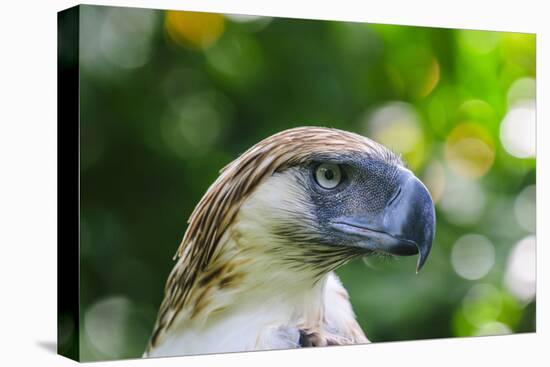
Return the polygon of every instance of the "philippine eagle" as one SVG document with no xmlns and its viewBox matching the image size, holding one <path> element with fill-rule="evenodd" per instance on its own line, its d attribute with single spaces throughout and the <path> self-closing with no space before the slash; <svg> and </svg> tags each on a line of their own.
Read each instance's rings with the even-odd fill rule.
<svg viewBox="0 0 550 367">
<path fill-rule="evenodd" d="M 331 128 L 301 127 L 280 132 L 258 143 L 224 168 L 191 214 L 184 237 L 175 257 L 177 261 L 167 280 L 164 297 L 152 335 L 144 356 L 149 357 L 367 343 L 367 339 L 356 320 L 346 291 L 333 271 L 351 259 L 372 254 L 418 255 L 417 271 L 422 267 L 430 251 L 434 235 L 435 219 L 433 202 L 427 189 L 402 162 L 399 157 L 383 146 L 363 136 Z"/>
</svg>

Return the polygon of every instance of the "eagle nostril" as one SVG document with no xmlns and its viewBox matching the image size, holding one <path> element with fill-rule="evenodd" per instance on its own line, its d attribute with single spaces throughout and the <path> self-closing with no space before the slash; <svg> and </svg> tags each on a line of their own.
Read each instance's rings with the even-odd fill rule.
<svg viewBox="0 0 550 367">
<path fill-rule="evenodd" d="M 387 204 L 388 207 L 400 196 L 401 192 L 401 187 L 398 187 L 397 191 L 395 193 L 390 199 Z"/>
</svg>

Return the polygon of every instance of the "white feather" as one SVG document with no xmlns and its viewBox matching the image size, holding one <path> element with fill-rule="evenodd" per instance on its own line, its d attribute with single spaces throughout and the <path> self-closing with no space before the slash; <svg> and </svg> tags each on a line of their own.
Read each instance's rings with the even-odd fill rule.
<svg viewBox="0 0 550 367">
<path fill-rule="evenodd" d="M 300 330 L 310 330 L 341 344 L 368 342 L 357 324 L 345 290 L 334 273 L 329 273 L 315 283 L 312 272 L 292 270 L 287 263 L 278 260 L 269 249 L 276 245 L 279 240 L 269 230 L 270 226 L 288 217 L 288 212 L 305 213 L 304 190 L 296 181 L 295 172 L 288 170 L 283 173 L 277 173 L 260 185 L 242 206 L 232 227 L 225 238 L 219 257 L 221 262 L 246 257 L 253 260 L 246 263 L 242 269 L 247 275 L 237 289 L 219 290 L 209 296 L 212 304 L 208 310 L 223 309 L 219 312 L 205 312 L 202 318 L 189 318 L 190 310 L 183 310 L 167 332 L 146 355 L 152 357 L 273 349 L 283 349 L 299 347 Z M 234 240 L 236 232 L 239 240 Z"/>
</svg>

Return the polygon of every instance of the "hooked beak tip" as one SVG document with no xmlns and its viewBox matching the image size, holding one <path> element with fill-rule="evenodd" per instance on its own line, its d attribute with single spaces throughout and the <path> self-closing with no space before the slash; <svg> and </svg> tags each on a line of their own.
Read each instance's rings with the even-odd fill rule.
<svg viewBox="0 0 550 367">
<path fill-rule="evenodd" d="M 428 247 L 424 246 L 418 246 L 417 244 L 418 254 L 418 258 L 416 270 L 417 275 L 419 272 L 423 267 L 428 257 L 430 249 L 431 246 Z"/>
</svg>

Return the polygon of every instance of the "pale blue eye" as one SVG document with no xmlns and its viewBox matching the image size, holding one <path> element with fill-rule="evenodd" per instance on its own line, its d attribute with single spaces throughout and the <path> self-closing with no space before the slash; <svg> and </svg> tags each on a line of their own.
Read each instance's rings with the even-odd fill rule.
<svg viewBox="0 0 550 367">
<path fill-rule="evenodd" d="M 323 163 L 316 169 L 315 176 L 317 183 L 322 187 L 326 189 L 330 189 L 334 188 L 341 182 L 342 176 L 340 167 L 338 165 L 329 163 Z"/>
</svg>

